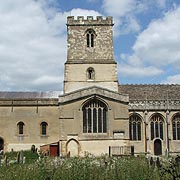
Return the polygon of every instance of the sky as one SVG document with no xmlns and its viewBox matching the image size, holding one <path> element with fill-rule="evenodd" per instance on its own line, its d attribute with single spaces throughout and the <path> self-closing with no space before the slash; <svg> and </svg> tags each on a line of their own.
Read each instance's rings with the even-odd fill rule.
<svg viewBox="0 0 180 180">
<path fill-rule="evenodd" d="M 118 80 L 120 84 L 180 84 L 180 0 L 0 0 L 0 91 L 62 91 L 63 87 L 64 73 L 64 63 L 66 62 L 67 46 L 67 32 L 66 26 L 67 16 L 92 16 L 96 19 L 96 16 L 112 16 L 114 23 L 113 31 L 114 53 L 114 57 L 118 67 Z"/>
</svg>

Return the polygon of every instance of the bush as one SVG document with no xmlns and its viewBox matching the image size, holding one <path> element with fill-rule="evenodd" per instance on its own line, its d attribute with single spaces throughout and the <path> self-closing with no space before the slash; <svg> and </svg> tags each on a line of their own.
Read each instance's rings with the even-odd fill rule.
<svg viewBox="0 0 180 180">
<path fill-rule="evenodd" d="M 78 157 L 70 158 L 65 159 L 57 158 L 44 157 L 40 159 L 34 159 L 25 164 L 15 164 L 7 166 L 2 166 L 0 169 L 0 179 L 5 180 L 66 180 L 118 180 L 116 179 L 125 180 L 169 180 L 173 178 L 167 173 L 162 175 L 161 170 L 156 166 L 150 166 L 145 159 L 146 158 L 128 157 L 129 158 L 124 157 L 118 158 L 102 156 L 103 157 L 95 157 L 89 154 L 82 158 Z M 24 152 L 28 159 L 33 157 L 30 152 Z"/>
</svg>

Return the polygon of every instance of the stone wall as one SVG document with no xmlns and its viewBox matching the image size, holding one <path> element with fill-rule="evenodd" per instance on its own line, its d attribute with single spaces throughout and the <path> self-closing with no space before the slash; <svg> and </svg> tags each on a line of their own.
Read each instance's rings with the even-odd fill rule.
<svg viewBox="0 0 180 180">
<path fill-rule="evenodd" d="M 102 17 L 98 17 L 94 20 L 93 17 L 89 16 L 85 19 L 84 17 L 77 17 L 77 19 L 73 19 L 75 18 L 71 16 L 67 18 L 68 41 L 67 60 L 65 64 L 65 74 L 64 89 L 64 93 L 68 93 L 79 89 L 93 86 L 97 86 L 109 89 L 113 91 L 118 91 L 117 66 L 116 62 L 114 60 L 112 27 L 113 27 L 112 17 L 108 17 L 104 20 Z M 87 47 L 87 31 L 92 28 L 94 35 L 94 43 L 93 47 Z M 94 79 L 88 79 L 87 72 L 88 68 L 93 68 L 94 72 Z"/>
<path fill-rule="evenodd" d="M 19 99 L 13 98 L 15 99 L 0 99 L 0 119 L 1 125 L 0 137 L 4 142 L 4 151 L 9 151 L 12 149 L 16 151 L 21 150 L 30 149 L 31 145 L 34 144 L 39 148 L 40 145 L 46 144 L 51 142 L 55 142 L 59 140 L 59 118 L 58 103 L 58 99 L 23 99 Z M 42 136 L 41 131 L 41 123 L 46 121 L 47 125 L 47 134 Z M 23 134 L 18 134 L 18 122 L 24 122 L 23 130 Z"/>
<path fill-rule="evenodd" d="M 112 17 L 107 17 L 104 21 L 101 16 L 94 20 L 93 17 L 87 17 L 86 21 L 83 17 L 78 17 L 76 21 L 73 17 L 68 17 L 67 23 L 68 37 L 68 47 L 67 62 L 65 63 L 96 63 L 94 62 L 103 63 L 114 63 L 113 46 L 112 33 Z M 87 47 L 86 42 L 86 32 L 88 29 L 92 29 L 95 31 L 94 46 L 93 48 Z"/>
</svg>

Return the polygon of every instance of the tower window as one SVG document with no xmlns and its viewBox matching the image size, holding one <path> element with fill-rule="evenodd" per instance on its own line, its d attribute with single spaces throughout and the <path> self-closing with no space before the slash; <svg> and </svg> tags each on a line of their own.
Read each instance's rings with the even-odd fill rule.
<svg viewBox="0 0 180 180">
<path fill-rule="evenodd" d="M 85 104 L 82 109 L 83 113 L 83 133 L 106 133 L 107 131 L 107 106 L 102 102 L 96 99 L 92 99 Z"/>
<path fill-rule="evenodd" d="M 90 80 L 94 80 L 95 78 L 95 72 L 93 68 L 91 67 L 87 69 L 87 79 Z"/>
<path fill-rule="evenodd" d="M 20 135 L 24 134 L 24 123 L 22 122 L 18 122 L 17 126 L 18 128 L 18 134 Z"/>
<path fill-rule="evenodd" d="M 94 40 L 95 34 L 94 30 L 90 29 L 86 31 L 88 32 L 86 34 L 87 42 L 87 47 L 94 47 Z"/>
</svg>

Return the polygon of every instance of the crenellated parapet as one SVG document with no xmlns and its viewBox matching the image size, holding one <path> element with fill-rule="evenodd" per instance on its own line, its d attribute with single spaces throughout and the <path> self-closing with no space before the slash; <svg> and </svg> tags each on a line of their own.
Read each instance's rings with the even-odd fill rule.
<svg viewBox="0 0 180 180">
<path fill-rule="evenodd" d="M 95 20 L 95 18 L 92 17 L 94 16 L 87 16 L 86 18 L 83 16 L 78 16 L 76 20 L 74 17 L 75 16 L 70 16 L 68 17 L 67 18 L 67 25 L 72 25 L 70 26 L 77 25 L 93 25 L 91 24 L 96 25 L 113 25 L 113 18 L 109 16 L 105 18 L 104 18 L 101 16 L 97 16 Z"/>
</svg>

